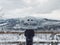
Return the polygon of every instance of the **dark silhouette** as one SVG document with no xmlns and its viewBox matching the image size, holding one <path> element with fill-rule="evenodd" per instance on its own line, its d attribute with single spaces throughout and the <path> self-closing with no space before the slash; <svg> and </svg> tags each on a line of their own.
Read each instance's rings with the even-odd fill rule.
<svg viewBox="0 0 60 45">
<path fill-rule="evenodd" d="M 26 41 L 26 45 L 33 45 L 33 43 L 34 31 L 33 29 L 27 29 L 25 32 Z"/>
</svg>

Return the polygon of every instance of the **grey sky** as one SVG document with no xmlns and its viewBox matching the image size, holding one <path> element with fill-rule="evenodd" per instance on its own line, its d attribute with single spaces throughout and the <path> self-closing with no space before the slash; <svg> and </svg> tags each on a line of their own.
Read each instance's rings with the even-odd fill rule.
<svg viewBox="0 0 60 45">
<path fill-rule="evenodd" d="M 55 14 L 57 20 L 57 18 L 60 18 L 60 0 L 0 0 L 0 7 L 2 7 L 4 12 L 6 14 L 3 16 L 4 17 L 6 18 L 8 17 L 11 18 L 11 17 L 13 18 L 13 17 L 21 17 L 22 16 L 23 17 L 23 16 L 37 16 L 38 17 L 40 16 L 40 17 L 45 17 L 46 18 L 48 17 L 48 18 L 52 18 L 53 17 L 55 19 L 55 17 L 53 17 L 54 15 Z M 58 13 L 59 15 L 57 16 Z M 56 14 L 55 13 L 56 13 Z"/>
</svg>

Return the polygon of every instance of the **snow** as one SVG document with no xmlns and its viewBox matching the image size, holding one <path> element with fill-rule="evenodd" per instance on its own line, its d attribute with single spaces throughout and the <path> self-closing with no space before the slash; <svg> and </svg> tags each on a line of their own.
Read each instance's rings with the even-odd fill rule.
<svg viewBox="0 0 60 45">
<path fill-rule="evenodd" d="M 26 36 L 25 38 L 24 34 L 19 35 L 17 34 L 0 34 L 0 43 L 5 42 L 26 42 Z M 60 42 L 60 40 L 54 40 L 56 39 L 52 40 L 50 39 L 51 37 L 50 38 L 51 34 L 35 34 L 34 39 L 33 37 L 33 42 L 35 42 L 41 44 L 38 42 L 46 42 L 46 44 L 44 45 L 47 45 L 47 42 L 55 42 L 53 43 L 57 42 Z M 18 45 L 16 44 L 0 44 L 3 45 Z M 38 44 L 33 44 L 36 45 Z M 58 34 L 57 33 L 57 35 L 58 35 Z M 56 38 L 56 37 L 55 36 L 55 38 Z"/>
</svg>

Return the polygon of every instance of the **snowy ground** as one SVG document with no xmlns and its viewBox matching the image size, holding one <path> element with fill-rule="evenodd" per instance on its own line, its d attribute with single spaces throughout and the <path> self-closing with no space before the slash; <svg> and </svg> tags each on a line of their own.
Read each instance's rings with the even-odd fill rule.
<svg viewBox="0 0 60 45">
<path fill-rule="evenodd" d="M 25 40 L 26 39 L 23 33 L 22 35 L 19 36 L 18 34 L 0 34 L 0 42 L 14 42 L 14 41 L 21 41 L 21 42 L 27 41 Z M 51 37 L 50 36 L 51 36 L 51 34 L 35 34 L 34 38 L 32 39 L 37 42 L 37 43 L 34 44 L 34 45 L 48 45 L 48 44 L 40 44 L 38 43 L 39 41 L 45 41 L 45 42 L 47 41 L 48 42 L 49 40 L 51 40 Z M 0 44 L 0 45 L 19 45 L 19 44 Z M 55 39 L 55 38 L 54 38 Z M 55 41 L 55 40 L 54 40 Z"/>
</svg>

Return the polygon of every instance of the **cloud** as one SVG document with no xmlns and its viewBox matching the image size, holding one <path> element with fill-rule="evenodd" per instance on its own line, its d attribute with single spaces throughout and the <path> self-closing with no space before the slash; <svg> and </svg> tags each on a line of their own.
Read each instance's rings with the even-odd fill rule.
<svg viewBox="0 0 60 45">
<path fill-rule="evenodd" d="M 53 11 L 53 10 L 60 9 L 60 0 L 0 0 L 0 6 L 4 7 L 4 8 L 9 10 L 10 9 L 22 8 L 27 7 L 32 7 L 31 12 L 36 13 L 49 13 Z"/>
<path fill-rule="evenodd" d="M 9 10 L 19 8 L 32 7 L 32 10 L 31 8 L 30 12 L 35 13 L 49 13 L 53 11 L 53 10 L 60 9 L 60 0 L 0 0 L 0 6 L 4 7 L 6 10 L 9 9 L 7 10 L 11 9 Z"/>
<path fill-rule="evenodd" d="M 31 3 L 33 3 L 32 6 L 33 10 L 32 8 L 32 12 L 37 13 L 51 13 L 53 10 L 60 9 L 60 0 L 48 0 L 48 1 L 41 4 L 39 1 L 40 0 L 36 1 L 38 0 L 35 1 Z"/>
<path fill-rule="evenodd" d="M 12 10 L 6 12 L 4 16 L 3 17 L 7 18 L 5 17 L 10 18 L 14 18 L 27 16 L 31 15 L 30 10 L 32 8 L 28 7 L 30 8 L 25 8 L 19 9 L 21 8 Z"/>
<path fill-rule="evenodd" d="M 52 12 L 52 13 L 41 14 L 37 13 L 39 14 L 32 14 L 32 16 L 40 18 L 43 18 L 54 19 L 60 20 L 60 10 L 55 10 L 53 11 Z"/>
<path fill-rule="evenodd" d="M 58 10 L 60 9 L 60 0 L 0 0 L 0 6 L 4 8 L 5 11 L 5 16 L 4 17 L 21 17 L 21 16 L 37 16 L 38 15 L 42 17 L 47 17 L 48 18 L 49 17 L 50 18 L 50 17 L 53 17 L 53 16 L 58 14 L 58 15 L 60 15 L 60 13 L 57 13 L 57 12 L 60 12 L 60 11 L 57 11 Z M 54 13 L 54 11 L 57 11 L 57 12 Z M 56 13 L 57 13 L 57 14 Z M 58 17 L 58 16 L 57 16 Z"/>
<path fill-rule="evenodd" d="M 27 4 L 22 0 L 0 0 L 0 6 L 1 6 L 6 10 L 10 10 L 18 8 L 23 8 L 27 6 Z"/>
<path fill-rule="evenodd" d="M 30 9 L 32 8 L 25 8 L 23 9 L 18 9 L 10 11 L 3 17 L 8 18 L 18 18 L 27 16 L 31 16 L 35 17 L 42 18 L 55 19 L 60 20 L 60 10 L 55 10 L 50 13 L 41 14 L 43 13 L 39 14 L 41 13 L 30 13 Z"/>
</svg>

